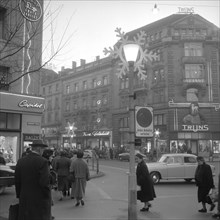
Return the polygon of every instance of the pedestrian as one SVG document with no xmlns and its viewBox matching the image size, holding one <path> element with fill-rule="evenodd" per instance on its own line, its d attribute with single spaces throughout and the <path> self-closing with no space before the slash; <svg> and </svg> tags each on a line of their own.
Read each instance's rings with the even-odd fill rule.
<svg viewBox="0 0 220 220">
<path fill-rule="evenodd" d="M 83 151 L 79 150 L 77 153 L 77 158 L 71 162 L 70 171 L 75 177 L 75 180 L 72 185 L 72 192 L 71 196 L 75 198 L 76 198 L 76 202 L 75 206 L 79 206 L 81 202 L 81 205 L 84 205 L 84 201 L 83 199 L 85 195 L 86 182 L 90 179 L 90 174 L 89 170 L 88 165 L 83 159 L 83 155 L 84 155 Z"/>
<path fill-rule="evenodd" d="M 2 152 L 0 152 L 0 164 L 2 165 L 6 165 L 6 162 Z"/>
<path fill-rule="evenodd" d="M 15 169 L 15 184 L 16 196 L 19 200 L 19 207 L 18 220 L 48 220 L 53 219 L 51 216 L 51 192 L 49 180 L 49 176 L 48 161 L 41 156 L 43 151 L 47 146 L 40 140 L 36 140 L 30 145 L 33 149 L 25 156 L 20 158 L 17 163 Z"/>
<path fill-rule="evenodd" d="M 66 196 L 66 193 L 69 192 L 69 181 L 68 179 L 69 175 L 69 171 L 71 162 L 70 158 L 67 157 L 65 151 L 60 151 L 60 158 L 56 159 L 56 161 L 54 165 L 56 167 L 54 167 L 58 177 L 58 188 L 59 198 L 60 196 L 59 201 L 62 201 L 64 196 Z"/>
<path fill-rule="evenodd" d="M 218 180 L 218 202 L 217 200 L 218 203 L 217 208 L 217 212 L 211 216 L 214 218 L 220 218 L 220 194 L 219 196 L 220 188 L 220 175 L 219 173 Z"/>
<path fill-rule="evenodd" d="M 210 203 L 210 211 L 213 211 L 214 207 L 215 209 L 215 205 L 212 201 L 208 201 L 207 199 L 207 195 L 208 195 L 210 190 L 215 187 L 214 184 L 211 167 L 207 164 L 206 163 L 204 158 L 200 156 L 198 156 L 197 159 L 198 164 L 197 168 L 195 172 L 195 178 L 196 186 L 198 187 L 197 196 L 199 204 L 201 201 L 202 205 L 202 209 L 198 210 L 199 212 L 206 213 L 207 211 L 206 207 L 206 203 Z"/>
<path fill-rule="evenodd" d="M 147 166 L 144 160 L 142 155 L 138 153 L 139 154 L 136 154 L 138 164 L 136 169 L 137 185 L 140 186 L 140 191 L 137 192 L 137 199 L 144 203 L 144 207 L 139 211 L 149 211 L 150 206 L 151 208 L 151 204 L 149 201 L 155 200 L 153 199 L 157 197 L 156 196 L 152 179 L 149 173 L 148 167 Z"/>
</svg>

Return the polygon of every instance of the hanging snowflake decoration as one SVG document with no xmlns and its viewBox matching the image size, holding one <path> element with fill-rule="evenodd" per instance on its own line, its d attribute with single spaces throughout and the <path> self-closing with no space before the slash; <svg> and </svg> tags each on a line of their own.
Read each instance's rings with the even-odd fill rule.
<svg viewBox="0 0 220 220">
<path fill-rule="evenodd" d="M 143 46 L 145 42 L 145 38 L 146 34 L 144 31 L 140 31 L 140 33 L 137 33 L 137 37 L 133 36 L 133 42 L 132 40 L 128 40 L 128 36 L 125 36 L 125 32 L 121 32 L 121 28 L 116 28 L 115 32 L 119 34 L 115 35 L 120 38 L 118 44 L 114 46 L 114 49 L 110 47 L 108 48 L 110 49 L 104 48 L 104 51 L 103 51 L 105 55 L 109 54 L 112 57 L 116 59 L 116 58 L 120 58 L 121 63 L 120 61 L 119 66 L 122 68 L 119 68 L 117 73 L 115 74 L 120 78 L 121 78 L 126 75 L 129 70 L 129 65 L 124 56 L 123 50 L 123 46 L 127 44 L 134 44 L 134 43 L 139 45 L 139 55 L 137 60 L 134 64 L 134 71 L 137 71 L 137 75 L 143 80 L 147 78 L 146 72 L 144 69 L 144 60 L 146 63 L 152 61 L 152 59 L 156 59 L 158 56 L 151 51 L 149 53 L 147 49 L 143 50 L 141 46 Z"/>
</svg>

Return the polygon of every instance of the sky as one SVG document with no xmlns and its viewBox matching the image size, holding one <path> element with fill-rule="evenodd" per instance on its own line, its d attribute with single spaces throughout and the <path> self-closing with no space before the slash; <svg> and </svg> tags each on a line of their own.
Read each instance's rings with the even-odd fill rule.
<svg viewBox="0 0 220 220">
<path fill-rule="evenodd" d="M 103 1 L 95 1 L 55 0 L 44 0 L 44 22 L 43 45 L 43 63 L 49 60 L 52 55 L 59 51 L 57 55 L 49 62 L 52 64 L 55 71 L 60 71 L 62 66 L 66 68 L 72 68 L 72 61 L 76 61 L 78 67 L 80 64 L 80 59 L 85 59 L 87 63 L 94 61 L 97 55 L 101 58 L 105 57 L 103 51 L 105 47 L 107 48 L 112 47 L 119 39 L 116 35 L 115 29 L 120 27 L 124 33 L 128 32 L 179 12 L 179 8 L 189 8 L 193 10 L 195 14 L 198 14 L 220 28 L 220 0 L 196 0 L 182 1 L 176 0 L 168 1 L 164 0 L 152 1 L 136 1 L 132 0 L 128 1 L 123 0 Z M 152 10 L 155 4 L 156 4 L 159 10 L 157 14 L 153 14 Z"/>
</svg>

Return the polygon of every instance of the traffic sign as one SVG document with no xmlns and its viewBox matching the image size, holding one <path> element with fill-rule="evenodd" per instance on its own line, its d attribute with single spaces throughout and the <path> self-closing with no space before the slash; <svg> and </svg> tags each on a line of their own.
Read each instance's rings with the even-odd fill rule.
<svg viewBox="0 0 220 220">
<path fill-rule="evenodd" d="M 135 133 L 136 137 L 153 137 L 154 130 L 153 127 L 153 108 L 151 107 L 135 106 Z"/>
</svg>

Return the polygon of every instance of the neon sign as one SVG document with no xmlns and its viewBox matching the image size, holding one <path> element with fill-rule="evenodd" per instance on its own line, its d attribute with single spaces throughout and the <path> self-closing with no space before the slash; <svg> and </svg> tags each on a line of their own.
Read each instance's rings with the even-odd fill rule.
<svg viewBox="0 0 220 220">
<path fill-rule="evenodd" d="M 208 125 L 182 125 L 183 127 L 183 129 L 181 130 L 186 131 L 191 131 L 195 132 L 202 131 L 208 131 L 209 129 Z"/>
<path fill-rule="evenodd" d="M 30 103 L 26 100 L 23 100 L 19 102 L 18 105 L 18 106 L 22 108 L 22 107 L 27 108 L 36 108 L 40 109 L 44 107 L 44 104 L 38 103 Z"/>
</svg>

